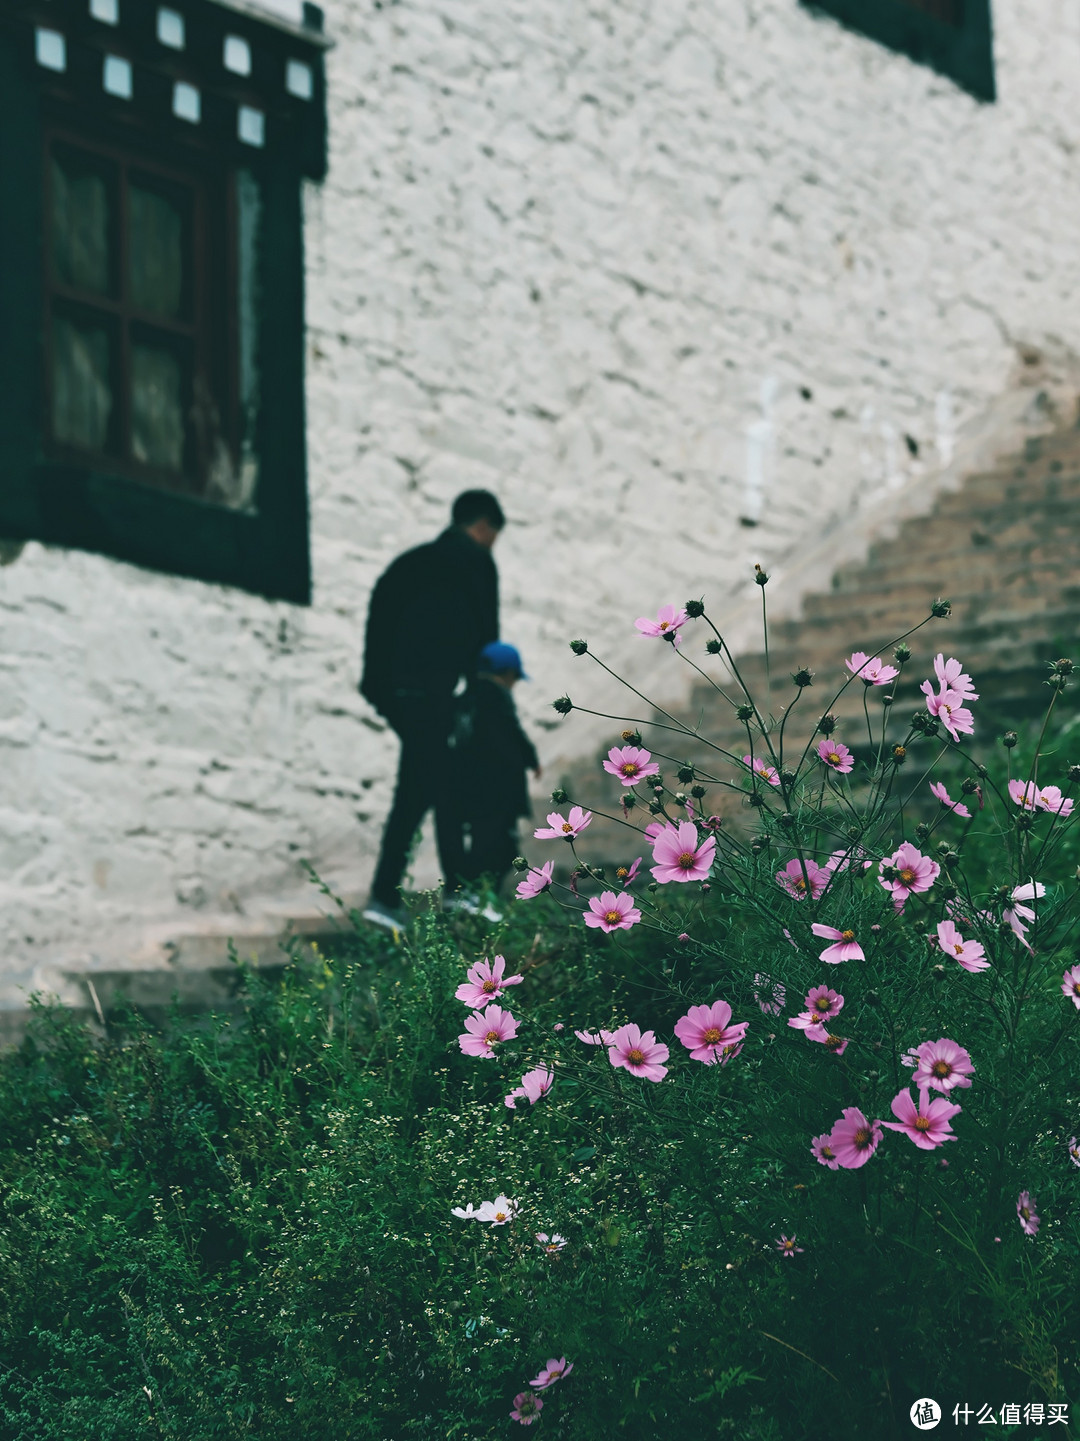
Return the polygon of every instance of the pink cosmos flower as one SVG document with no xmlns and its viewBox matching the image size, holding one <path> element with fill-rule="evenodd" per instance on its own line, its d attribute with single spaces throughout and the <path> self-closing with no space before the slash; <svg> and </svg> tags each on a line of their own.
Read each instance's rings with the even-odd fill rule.
<svg viewBox="0 0 1080 1441">
<path fill-rule="evenodd" d="M 1070 1159 L 1074 1165 L 1080 1167 L 1080 1143 L 1075 1136 L 1068 1141 L 1068 1152 Z"/>
<path fill-rule="evenodd" d="M 667 605 L 660 608 L 655 621 L 645 617 L 638 618 L 635 622 L 635 626 L 642 635 L 649 637 L 664 637 L 674 632 L 674 644 L 678 645 L 681 640 L 680 629 L 689 618 L 685 608 L 678 608 L 673 605 Z"/>
<path fill-rule="evenodd" d="M 837 1159 L 831 1143 L 831 1135 L 827 1133 L 813 1138 L 811 1147 L 812 1153 L 817 1161 L 828 1168 L 834 1170 L 838 1169 L 840 1164 Z"/>
<path fill-rule="evenodd" d="M 894 909 L 900 912 L 911 894 L 923 892 L 930 889 L 940 873 L 940 865 L 923 855 L 910 842 L 903 842 L 892 856 L 882 859 L 881 868 L 891 867 L 895 873 L 890 880 L 881 875 L 879 879 L 882 886 L 892 893 Z"/>
<path fill-rule="evenodd" d="M 849 774 L 854 768 L 854 758 L 850 749 L 840 742 L 830 739 L 825 739 L 818 744 L 817 752 L 821 760 L 831 769 L 840 774 Z"/>
<path fill-rule="evenodd" d="M 575 1030 L 574 1035 L 585 1044 L 610 1046 L 613 1042 L 614 1033 L 601 1029 L 597 1033 L 593 1033 L 581 1030 Z"/>
<path fill-rule="evenodd" d="M 781 1014 L 786 998 L 786 988 L 783 983 L 762 973 L 755 973 L 753 980 L 753 996 L 760 1008 L 765 1014 L 777 1015 Z"/>
<path fill-rule="evenodd" d="M 708 875 L 714 861 L 716 846 L 715 836 L 707 836 L 698 846 L 698 831 L 690 821 L 684 821 L 676 828 L 666 828 L 653 841 L 653 858 L 656 864 L 649 869 L 658 883 L 704 880 Z"/>
<path fill-rule="evenodd" d="M 1080 1010 L 1080 965 L 1075 965 L 1064 973 L 1062 980 L 1062 992 L 1070 998 L 1075 1006 Z"/>
<path fill-rule="evenodd" d="M 937 782 L 931 782 L 929 788 L 944 808 L 952 810 L 958 817 L 969 819 L 972 813 L 963 803 L 952 801 L 944 784 Z"/>
<path fill-rule="evenodd" d="M 547 818 L 549 828 L 539 828 L 533 833 L 536 839 L 551 839 L 560 838 L 572 841 L 592 821 L 592 813 L 584 811 L 580 806 L 573 806 L 566 819 L 559 813 L 550 813 Z"/>
<path fill-rule="evenodd" d="M 536 1233 L 536 1240 L 543 1248 L 548 1255 L 555 1255 L 567 1245 L 567 1240 L 557 1233 Z"/>
<path fill-rule="evenodd" d="M 955 692 L 964 700 L 976 700 L 980 697 L 974 690 L 972 678 L 963 672 L 962 663 L 953 657 L 945 661 L 942 653 L 938 653 L 934 660 L 934 670 L 941 691 L 951 690 Z"/>
<path fill-rule="evenodd" d="M 951 1131 L 951 1117 L 960 1112 L 961 1107 L 942 1098 L 930 1099 L 927 1090 L 918 1090 L 918 1106 L 913 1102 L 909 1089 L 904 1089 L 898 1093 L 891 1103 L 891 1108 L 898 1121 L 881 1123 L 887 1128 L 903 1132 L 921 1149 L 934 1149 L 945 1142 L 958 1139 Z"/>
<path fill-rule="evenodd" d="M 691 1007 L 688 1012 L 675 1023 L 674 1031 L 679 1040 L 690 1052 L 692 1058 L 707 1064 L 724 1063 L 738 1053 L 744 1040 L 749 1023 L 745 1022 L 729 1025 L 732 1013 L 731 1008 L 725 1001 L 719 1000 L 709 1006 L 701 1005 Z"/>
<path fill-rule="evenodd" d="M 956 960 L 963 969 L 970 972 L 978 972 L 990 968 L 990 962 L 985 959 L 985 949 L 978 941 L 965 941 L 952 920 L 943 920 L 936 928 L 938 944 L 942 950 Z"/>
<path fill-rule="evenodd" d="M 516 888 L 516 895 L 522 899 L 530 899 L 535 897 L 551 886 L 555 861 L 551 860 L 538 868 L 532 866 L 526 876 L 518 884 Z"/>
<path fill-rule="evenodd" d="M 656 820 L 650 823 L 644 828 L 644 835 L 650 842 L 654 842 L 658 836 L 665 832 L 676 833 L 676 827 L 669 822 Z"/>
<path fill-rule="evenodd" d="M 1023 1231 L 1030 1236 L 1036 1236 L 1040 1225 L 1040 1217 L 1036 1214 L 1035 1207 L 1036 1203 L 1027 1190 L 1020 1192 L 1017 1203 L 1017 1214 Z"/>
<path fill-rule="evenodd" d="M 832 1018 L 839 1014 L 844 1004 L 844 996 L 824 985 L 820 985 L 810 989 L 805 998 L 806 1011 L 814 1015 L 819 1022 Z"/>
<path fill-rule="evenodd" d="M 849 1043 L 850 1038 L 837 1035 L 828 1031 L 821 1025 L 806 1027 L 805 1034 L 808 1040 L 824 1045 L 833 1055 L 842 1056 Z"/>
<path fill-rule="evenodd" d="M 495 1226 L 508 1224 L 517 1213 L 520 1208 L 519 1203 L 501 1194 L 494 1201 L 482 1203 L 475 1213 L 475 1219 Z"/>
<path fill-rule="evenodd" d="M 796 1236 L 788 1237 L 782 1233 L 776 1243 L 776 1249 L 785 1256 L 793 1259 L 794 1254 L 804 1252 L 804 1248 L 796 1246 Z"/>
<path fill-rule="evenodd" d="M 544 1067 L 537 1067 L 525 1073 L 522 1078 L 521 1085 L 504 1098 L 504 1104 L 511 1109 L 516 1109 L 516 1101 L 527 1099 L 532 1106 L 552 1088 L 555 1073 Z"/>
<path fill-rule="evenodd" d="M 884 686 L 900 674 L 896 667 L 884 665 L 880 657 L 871 658 L 864 652 L 856 652 L 844 663 L 851 673 L 858 676 L 866 686 Z"/>
<path fill-rule="evenodd" d="M 1026 783 L 1018 779 L 1008 782 L 1008 789 L 1011 799 L 1023 809 L 1032 810 L 1038 809 L 1057 814 L 1064 819 L 1071 815 L 1074 803 L 1071 799 L 1064 798 L 1059 787 L 1052 785 L 1039 786 L 1033 782 Z"/>
<path fill-rule="evenodd" d="M 797 900 L 804 900 L 809 893 L 812 899 L 817 899 L 822 893 L 831 879 L 831 872 L 808 859 L 803 863 L 796 857 L 774 876 L 778 884 Z"/>
<path fill-rule="evenodd" d="M 779 787 L 781 783 L 777 769 L 760 757 L 756 758 L 747 755 L 742 757 L 743 763 L 748 767 L 752 769 L 754 773 L 775 787 Z"/>
<path fill-rule="evenodd" d="M 834 1126 L 828 1140 L 839 1166 L 849 1170 L 863 1166 L 875 1152 L 882 1138 L 882 1123 L 878 1120 L 870 1121 L 859 1108 L 850 1107 L 843 1109 L 842 1118 Z"/>
<path fill-rule="evenodd" d="M 589 910 L 583 915 L 586 927 L 597 928 L 609 932 L 619 929 L 628 929 L 641 920 L 641 912 L 633 906 L 633 897 L 625 893 L 617 894 L 611 891 L 605 891 L 598 897 L 591 898 L 588 903 Z"/>
<path fill-rule="evenodd" d="M 467 981 L 457 988 L 454 996 L 473 1009 L 478 1009 L 501 994 L 506 987 L 522 983 L 523 975 L 504 976 L 506 962 L 502 955 L 494 957 L 493 963 L 478 961 L 467 970 Z"/>
<path fill-rule="evenodd" d="M 565 1356 L 560 1358 L 550 1358 L 540 1372 L 538 1376 L 527 1383 L 531 1387 L 538 1390 L 543 1390 L 569 1375 L 573 1368 L 573 1363 L 568 1362 Z"/>
<path fill-rule="evenodd" d="M 535 1395 L 530 1391 L 525 1391 L 515 1396 L 510 1417 L 524 1425 L 531 1425 L 537 1420 L 544 1404 L 542 1398 Z"/>
<path fill-rule="evenodd" d="M 914 1053 L 915 1074 L 912 1078 L 918 1089 L 935 1089 L 947 1094 L 955 1088 L 970 1087 L 974 1066 L 967 1050 L 951 1039 L 942 1038 L 933 1042 L 924 1042 L 917 1047 Z"/>
<path fill-rule="evenodd" d="M 614 1067 L 626 1069 L 631 1073 L 656 1082 L 661 1081 L 667 1073 L 667 1067 L 661 1064 L 669 1058 L 668 1046 L 657 1042 L 652 1031 L 641 1032 L 638 1026 L 629 1024 L 618 1029 L 611 1037 L 608 1052 L 610 1062 Z"/>
<path fill-rule="evenodd" d="M 637 876 L 641 865 L 642 857 L 638 856 L 629 868 L 623 867 L 616 868 L 616 878 L 624 888 L 629 889 Z"/>
<path fill-rule="evenodd" d="M 930 714 L 940 720 L 954 740 L 958 741 L 961 734 L 974 734 L 974 718 L 972 712 L 961 704 L 963 699 L 955 691 L 947 690 L 939 694 L 934 691 L 929 681 L 924 681 L 921 688 L 926 698 L 926 708 Z"/>
<path fill-rule="evenodd" d="M 833 940 L 835 944 L 826 947 L 820 954 L 819 959 L 827 964 L 836 964 L 852 960 L 864 960 L 865 956 L 862 948 L 855 938 L 855 932 L 849 929 L 843 930 L 813 922 L 811 927 L 812 933 L 821 938 Z"/>
<path fill-rule="evenodd" d="M 854 847 L 846 850 L 842 849 L 833 852 L 825 863 L 825 869 L 829 872 L 842 872 L 858 861 L 864 870 L 869 868 L 872 864 L 872 860 L 865 858 L 865 851 L 860 847 Z"/>
<path fill-rule="evenodd" d="M 1031 949 L 1030 944 L 1026 941 L 1027 927 L 1024 923 L 1036 920 L 1036 911 L 1024 902 L 1042 899 L 1045 895 L 1045 886 L 1041 883 L 1030 881 L 1014 888 L 1011 897 L 1014 905 L 1003 909 L 1002 917 L 1027 949 Z"/>
<path fill-rule="evenodd" d="M 623 786 L 631 787 L 647 777 L 659 774 L 659 765 L 652 761 L 651 753 L 645 749 L 633 746 L 611 747 L 603 764 L 605 771 L 617 777 Z"/>
<path fill-rule="evenodd" d="M 518 1023 L 509 1011 L 493 1004 L 486 1007 L 483 1012 L 476 1011 L 465 1020 L 466 1031 L 458 1036 L 460 1048 L 464 1054 L 485 1058 L 494 1058 L 494 1045 L 513 1038 L 517 1033 Z"/>
</svg>

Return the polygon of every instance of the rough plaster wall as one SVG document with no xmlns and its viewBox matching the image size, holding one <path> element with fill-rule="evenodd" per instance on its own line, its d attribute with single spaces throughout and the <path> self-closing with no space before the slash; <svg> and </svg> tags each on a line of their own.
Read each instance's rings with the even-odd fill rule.
<svg viewBox="0 0 1080 1441">
<path fill-rule="evenodd" d="M 307 190 L 308 404 L 315 599 L 307 610 L 34 544 L 0 574 L 0 661 L 8 675 L 0 721 L 0 946 L 12 985 L 42 978 L 46 962 L 137 960 L 169 935 L 202 930 L 252 932 L 313 905 L 297 863 L 308 856 L 336 886 L 362 894 L 390 792 L 395 749 L 355 692 L 358 644 L 371 583 L 395 552 L 440 529 L 451 496 L 468 484 L 496 488 L 514 521 L 499 544 L 506 637 L 522 647 L 535 682 L 517 693 L 551 771 L 596 737 L 581 721 L 553 730 L 548 700 L 564 690 L 606 709 L 614 689 L 564 648 L 578 633 L 640 679 L 656 653 L 632 631 L 634 616 L 697 593 L 722 615 L 736 607 L 754 559 L 783 573 L 804 547 L 857 508 L 899 509 L 953 446 L 953 432 L 1009 387 L 1019 343 L 1079 350 L 1075 75 L 1080 57 L 1080 20 L 1063 2 L 996 4 L 999 104 L 982 107 L 941 78 L 785 0 L 626 0 L 578 5 L 566 0 L 403 0 L 396 4 L 332 0 L 327 9 L 331 152 L 329 180 Z M 756 454 L 765 494 L 747 494 L 748 450 Z M 657 687 L 677 694 L 676 661 Z M 760 503 L 756 529 L 737 523 Z"/>
</svg>

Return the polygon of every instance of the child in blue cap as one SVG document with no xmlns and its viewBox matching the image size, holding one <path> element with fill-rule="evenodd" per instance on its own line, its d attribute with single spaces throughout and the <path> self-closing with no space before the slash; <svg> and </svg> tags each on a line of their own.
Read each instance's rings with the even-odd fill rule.
<svg viewBox="0 0 1080 1441">
<path fill-rule="evenodd" d="M 541 770 L 537 752 L 520 725 L 511 692 L 516 682 L 526 678 L 517 648 L 497 640 L 486 645 L 480 654 L 476 675 L 464 695 L 451 743 L 463 826 L 467 834 L 463 880 L 471 883 L 490 875 L 497 891 L 510 869 L 517 850 L 517 819 L 530 814 L 526 769 L 539 778 Z"/>
</svg>

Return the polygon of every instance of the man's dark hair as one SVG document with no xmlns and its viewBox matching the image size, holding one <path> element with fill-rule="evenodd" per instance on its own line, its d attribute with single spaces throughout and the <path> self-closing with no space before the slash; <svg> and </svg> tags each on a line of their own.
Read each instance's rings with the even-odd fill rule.
<svg viewBox="0 0 1080 1441">
<path fill-rule="evenodd" d="M 491 492 L 480 489 L 464 491 L 454 501 L 451 514 L 453 524 L 462 527 L 469 526 L 479 520 L 486 520 L 495 530 L 501 530 L 505 524 L 505 516 L 498 500 Z"/>
</svg>

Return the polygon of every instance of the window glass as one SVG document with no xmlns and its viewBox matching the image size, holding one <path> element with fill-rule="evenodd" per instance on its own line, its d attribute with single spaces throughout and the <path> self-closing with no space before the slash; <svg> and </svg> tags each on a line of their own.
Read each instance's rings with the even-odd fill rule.
<svg viewBox="0 0 1080 1441">
<path fill-rule="evenodd" d="M 177 355 L 167 348 L 145 342 L 134 342 L 131 351 L 132 392 L 131 397 L 131 444 L 133 458 L 147 465 L 180 473 L 183 467 L 184 434 L 183 371 Z"/>
<path fill-rule="evenodd" d="M 129 282 L 131 303 L 136 309 L 174 319 L 180 314 L 185 290 L 184 217 L 178 202 L 154 191 L 133 179 L 128 185 Z"/>
<path fill-rule="evenodd" d="M 256 432 L 259 409 L 258 328 L 257 321 L 260 306 L 259 279 L 259 247 L 263 204 L 258 182 L 248 169 L 240 169 L 236 177 L 237 214 L 239 354 L 240 448 L 239 504 L 250 505 L 253 499 L 258 475 Z"/>
<path fill-rule="evenodd" d="M 53 260 L 58 280 L 64 285 L 99 294 L 107 293 L 110 288 L 109 241 L 111 226 L 109 186 L 104 172 L 67 152 L 53 155 L 51 168 Z"/>
<path fill-rule="evenodd" d="M 110 336 L 104 325 L 91 322 L 83 324 L 59 315 L 54 317 L 52 329 L 52 359 L 53 433 L 60 443 L 94 451 L 105 450 L 112 407 Z"/>
</svg>

